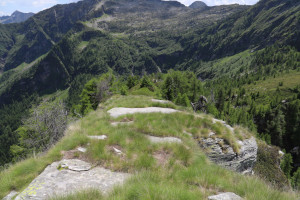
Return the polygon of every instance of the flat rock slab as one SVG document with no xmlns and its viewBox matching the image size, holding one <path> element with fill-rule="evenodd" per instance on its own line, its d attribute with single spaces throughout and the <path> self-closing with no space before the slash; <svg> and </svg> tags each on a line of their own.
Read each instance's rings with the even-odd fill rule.
<svg viewBox="0 0 300 200">
<path fill-rule="evenodd" d="M 177 112 L 179 111 L 174 109 L 168 108 L 153 107 L 139 108 L 129 108 L 120 107 L 116 108 L 113 108 L 107 112 L 111 115 L 109 116 L 116 118 L 120 116 L 128 114 L 143 113 L 155 113 L 159 112 L 168 114 L 171 113 Z"/>
<path fill-rule="evenodd" d="M 55 162 L 50 165 L 35 179 L 31 183 L 27 188 L 16 197 L 16 200 L 27 199 L 40 200 L 47 199 L 56 195 L 65 195 L 89 188 L 93 188 L 105 193 L 112 189 L 115 185 L 122 184 L 130 175 L 126 173 L 114 172 L 104 168 L 100 167 L 96 167 L 91 169 L 87 171 L 74 171 L 67 169 L 58 169 L 61 164 L 61 160 L 60 162 Z"/>
<path fill-rule="evenodd" d="M 7 196 L 2 199 L 3 200 L 12 200 L 18 193 L 19 195 L 19 193 L 15 191 L 11 191 Z"/>
<path fill-rule="evenodd" d="M 128 121 L 130 122 L 112 122 L 111 124 L 112 126 L 125 125 L 130 125 L 134 123 L 133 121 Z"/>
<path fill-rule="evenodd" d="M 182 143 L 182 140 L 178 138 L 174 137 L 161 137 L 151 136 L 147 135 L 147 137 L 151 142 L 156 143 Z"/>
<path fill-rule="evenodd" d="M 86 171 L 90 170 L 92 166 L 90 165 L 92 164 L 76 159 L 65 159 L 61 161 L 60 160 L 59 166 L 60 168 L 67 169 L 74 171 Z"/>
<path fill-rule="evenodd" d="M 172 103 L 169 101 L 165 100 L 151 99 L 152 102 L 160 103 L 165 104 Z"/>
<path fill-rule="evenodd" d="M 241 197 L 231 192 L 226 192 L 228 193 L 222 193 L 217 195 L 211 196 L 208 197 L 208 200 L 244 200 Z"/>
<path fill-rule="evenodd" d="M 86 153 L 87 149 L 83 147 L 78 147 L 77 150 L 84 153 L 85 151 Z"/>
<path fill-rule="evenodd" d="M 98 140 L 103 140 L 107 139 L 107 136 L 105 135 L 101 135 L 97 136 L 87 136 L 88 138 Z"/>
<path fill-rule="evenodd" d="M 114 152 L 119 155 L 122 155 L 124 153 L 122 151 L 114 147 L 113 148 Z"/>
</svg>

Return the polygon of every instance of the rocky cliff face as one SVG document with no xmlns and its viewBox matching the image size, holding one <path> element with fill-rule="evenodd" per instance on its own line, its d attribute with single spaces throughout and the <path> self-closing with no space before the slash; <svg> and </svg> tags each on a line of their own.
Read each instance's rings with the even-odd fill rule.
<svg viewBox="0 0 300 200">
<path fill-rule="evenodd" d="M 257 158 L 257 144 L 255 138 L 252 137 L 243 141 L 238 141 L 239 146 L 240 144 L 240 149 L 239 153 L 234 152 L 233 148 L 229 145 L 225 144 L 224 140 L 215 136 L 214 134 L 211 134 L 210 137 L 200 139 L 199 144 L 205 151 L 210 160 L 211 160 L 217 164 L 225 167 L 232 170 L 245 174 L 251 174 L 255 163 Z"/>
</svg>

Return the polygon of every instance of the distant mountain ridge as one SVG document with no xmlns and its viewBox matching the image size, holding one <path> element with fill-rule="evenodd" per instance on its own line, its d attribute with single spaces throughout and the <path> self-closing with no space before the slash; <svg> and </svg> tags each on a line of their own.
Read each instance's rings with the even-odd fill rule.
<svg viewBox="0 0 300 200">
<path fill-rule="evenodd" d="M 19 23 L 25 21 L 29 18 L 35 14 L 31 12 L 29 13 L 24 13 L 19 11 L 15 11 L 11 16 L 4 16 L 0 17 L 0 23 L 4 24 L 15 23 Z"/>
<path fill-rule="evenodd" d="M 207 8 L 208 7 L 204 2 L 200 1 L 196 1 L 192 3 L 189 7 L 195 9 L 203 8 Z"/>
<path fill-rule="evenodd" d="M 299 40 L 296 36 L 300 33 L 296 28 L 299 22 L 295 16 L 299 16 L 299 4 L 292 1 L 274 0 L 270 1 L 262 0 L 257 4 L 253 6 L 230 5 L 224 6 L 213 6 L 206 9 L 192 9 L 174 1 L 148 0 L 86 0 L 66 5 L 58 5 L 38 13 L 24 23 L 12 25 L 0 25 L 0 34 L 5 35 L 7 39 L 0 38 L 0 68 L 7 72 L 0 82 L 5 82 L 0 91 L 0 102 L 7 104 L 14 98 L 18 99 L 25 89 L 30 95 L 34 92 L 54 91 L 58 89 L 65 89 L 70 84 L 74 77 L 83 72 L 95 74 L 106 71 L 110 68 L 120 74 L 139 74 L 144 71 L 150 73 L 160 71 L 165 72 L 175 66 L 185 69 L 193 63 L 198 66 L 198 62 L 211 60 L 238 53 L 250 48 L 263 48 L 268 45 L 272 45 L 275 41 L 296 46 Z M 83 41 L 89 43 L 91 39 L 107 43 L 118 56 L 106 55 L 103 59 L 110 58 L 103 63 L 99 58 L 104 55 L 98 50 L 102 46 L 92 45 L 85 49 L 85 44 L 80 51 L 77 46 Z M 9 71 L 23 64 L 29 64 L 42 55 L 46 55 L 41 61 L 33 65 L 28 65 L 31 73 L 23 74 L 9 84 L 4 81 L 4 77 L 8 78 L 14 71 Z M 120 44 L 118 48 L 114 47 L 113 42 L 116 38 Z M 131 50 L 132 54 L 120 54 Z M 126 58 L 126 62 L 120 61 Z M 270 16 L 271 12 L 275 17 Z M 88 58 L 89 62 L 84 61 Z M 262 24 L 261 21 L 267 22 Z"/>
</svg>

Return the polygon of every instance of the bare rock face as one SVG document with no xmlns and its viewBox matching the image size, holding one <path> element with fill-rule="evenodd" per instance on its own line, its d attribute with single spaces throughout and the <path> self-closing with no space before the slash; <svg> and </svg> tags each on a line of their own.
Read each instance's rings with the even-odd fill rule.
<svg viewBox="0 0 300 200">
<path fill-rule="evenodd" d="M 77 159 L 66 159 L 62 160 L 59 164 L 59 168 L 68 169 L 74 171 L 79 171 L 77 172 L 83 171 L 87 171 L 91 169 L 92 168 L 91 164 Z"/>
<path fill-rule="evenodd" d="M 178 138 L 174 137 L 161 137 L 151 136 L 147 135 L 147 137 L 151 142 L 156 143 L 182 143 L 182 140 Z"/>
<path fill-rule="evenodd" d="M 11 191 L 7 196 L 2 199 L 3 200 L 10 200 L 14 199 L 14 197 L 19 193 L 15 191 Z"/>
<path fill-rule="evenodd" d="M 122 184 L 130 175 L 126 173 L 117 172 L 113 172 L 107 169 L 101 167 L 97 167 L 91 168 L 91 164 L 80 160 L 74 159 L 69 160 L 64 160 L 57 162 L 55 162 L 50 165 L 37 177 L 31 182 L 29 186 L 16 197 L 16 200 L 29 199 L 35 200 L 39 200 L 48 199 L 56 195 L 65 195 L 76 192 L 82 190 L 91 188 L 96 189 L 102 192 L 102 193 L 106 193 L 114 187 L 115 185 Z"/>
<path fill-rule="evenodd" d="M 208 197 L 208 200 L 241 200 L 243 199 L 239 196 L 231 192 L 225 192 L 227 193 L 222 193 L 217 195 L 211 196 Z"/>
<path fill-rule="evenodd" d="M 107 139 L 107 136 L 105 135 L 100 135 L 96 136 L 88 136 L 88 138 L 96 140 L 103 140 Z"/>
<path fill-rule="evenodd" d="M 209 158 L 211 160 L 215 163 L 219 165 L 223 166 L 228 169 L 233 170 L 245 174 L 251 174 L 255 163 L 257 158 L 257 145 L 256 141 L 254 137 L 252 137 L 243 141 L 238 141 L 239 145 L 240 145 L 240 149 L 239 153 L 234 152 L 233 148 L 229 145 L 223 143 L 225 143 L 223 139 L 215 137 L 216 138 L 211 137 L 204 139 L 205 138 L 200 139 L 199 144 L 204 150 Z"/>
</svg>

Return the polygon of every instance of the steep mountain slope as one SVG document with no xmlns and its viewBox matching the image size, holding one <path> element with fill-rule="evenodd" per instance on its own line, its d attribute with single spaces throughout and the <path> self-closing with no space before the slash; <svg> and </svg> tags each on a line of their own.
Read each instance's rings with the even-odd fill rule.
<svg viewBox="0 0 300 200">
<path fill-rule="evenodd" d="M 97 27 L 97 23 L 104 21 L 100 26 L 107 27 L 106 21 L 113 21 L 107 26 L 110 32 L 117 30 L 120 32 L 120 30 L 132 33 L 132 29 L 146 31 L 160 29 L 170 29 L 165 26 L 171 19 L 172 29 L 184 30 L 187 27 L 180 25 L 180 22 L 190 19 L 188 23 L 196 22 L 200 19 L 200 23 L 209 23 L 217 20 L 237 11 L 245 8 L 247 6 L 232 6 L 216 7 L 206 13 L 200 13 L 196 11 L 191 12 L 183 5 L 177 2 L 171 2 L 156 0 L 126 1 L 86 0 L 81 2 L 65 5 L 59 5 L 44 11 L 40 12 L 24 23 L 18 26 L 18 30 L 11 33 L 15 39 L 14 44 L 2 49 L 7 52 L 0 55 L 5 62 L 4 69 L 7 70 L 14 68 L 21 64 L 22 62 L 29 63 L 38 57 L 49 51 L 53 44 L 59 41 L 75 24 L 78 20 L 83 21 L 94 19 L 92 22 L 87 23 L 88 26 Z M 99 18 L 105 13 L 106 14 L 103 18 Z M 201 19 L 206 18 L 205 22 Z M 133 23 L 136 19 L 137 23 Z M 161 24 L 159 26 L 158 20 Z M 109 27 L 111 23 L 112 28 Z"/>
<path fill-rule="evenodd" d="M 25 22 L 17 26 L 17 30 L 11 34 L 14 36 L 14 43 L 5 48 L 7 53 L 0 55 L 5 61 L 4 70 L 8 70 L 16 67 L 24 62 L 29 63 L 33 61 L 37 58 L 49 51 L 53 45 L 61 39 L 74 25 L 78 20 L 83 20 L 88 19 L 94 17 L 98 17 L 102 15 L 101 10 L 93 10 L 94 6 L 98 2 L 94 0 L 87 0 L 65 5 L 58 5 L 46 10 L 39 13 L 35 15 Z"/>
<path fill-rule="evenodd" d="M 13 23 L 19 23 L 25 21 L 29 18 L 35 14 L 33 13 L 23 13 L 19 11 L 15 11 L 11 16 L 4 16 L 0 17 L 0 23 L 4 24 Z"/>
<path fill-rule="evenodd" d="M 231 16 L 222 22 L 206 29 L 200 29 L 185 36 L 181 42 L 185 48 L 184 54 L 186 59 L 195 61 L 200 60 L 210 60 L 221 57 L 233 55 L 247 49 L 259 49 L 275 43 L 290 45 L 296 47 L 299 51 L 300 43 L 299 39 L 300 29 L 300 23 L 299 19 L 300 13 L 299 9 L 300 5 L 300 2 L 291 0 L 286 1 L 278 0 L 262 0 L 245 11 Z"/>
<path fill-rule="evenodd" d="M 74 75 L 79 74 L 78 68 L 84 69 L 83 65 L 89 68 L 97 66 L 100 68 L 93 71 L 85 70 L 85 73 L 92 73 L 106 71 L 109 67 L 120 73 L 140 73 L 143 71 L 154 72 L 168 69 L 172 66 L 164 61 L 166 52 L 174 54 L 182 48 L 177 43 L 179 33 L 195 26 L 206 26 L 233 13 L 247 8 L 247 6 L 221 6 L 213 7 L 204 12 L 190 9 L 177 2 L 167 2 L 158 0 L 154 1 L 143 0 L 137 1 L 85 1 L 74 4 L 56 6 L 52 8 L 35 15 L 21 26 L 17 27 L 21 35 L 13 35 L 15 41 L 13 44 L 3 42 L 3 55 L 2 62 L 6 71 L 23 63 L 27 65 L 45 53 L 57 42 L 56 46 L 40 65 L 32 68 L 26 67 L 28 74 L 18 75 L 18 80 L 23 79 L 23 81 L 15 81 L 8 83 L 2 84 L 2 92 L 6 91 L 1 98 L 3 103 L 8 101 L 3 99 L 14 99 L 15 94 L 22 95 L 20 91 L 10 91 L 10 87 L 14 90 L 21 89 L 30 95 L 34 91 L 52 91 L 59 88 L 67 86 Z M 76 61 L 82 56 L 77 54 L 82 52 L 75 50 L 81 41 L 89 41 L 103 35 L 99 30 L 112 35 L 105 40 L 112 40 L 112 38 L 121 36 L 117 41 L 121 43 L 125 43 L 128 49 L 138 49 L 139 55 L 135 53 L 129 56 L 132 61 L 128 61 L 125 67 L 122 60 L 127 60 L 128 55 L 122 54 L 118 57 L 114 59 L 114 63 L 100 64 L 98 60 L 91 61 L 96 56 L 95 51 L 82 58 L 92 57 L 90 62 Z M 66 37 L 72 36 L 73 40 L 65 38 L 63 42 L 57 43 L 67 31 L 73 27 L 72 31 Z M 49 84 L 47 76 L 58 77 L 60 81 L 54 84 Z M 42 76 L 34 73 L 48 72 Z M 116 62 L 124 66 L 113 66 Z M 155 64 L 152 57 L 158 57 Z M 37 82 L 41 83 L 38 79 L 42 79 L 43 84 L 36 84 Z M 130 69 L 129 63 L 133 63 L 133 68 Z M 138 36 L 138 40 L 134 42 L 131 41 Z M 88 29 L 97 29 L 97 31 L 92 32 Z M 82 50 L 87 51 L 91 52 L 91 48 Z M 85 21 L 83 22 L 74 23 L 78 20 Z M 23 30 L 31 31 L 22 33 Z M 111 51 L 117 50 L 111 47 Z M 156 49 L 153 52 L 149 49 Z M 29 76 L 34 78 L 26 79 Z M 81 35 L 76 36 L 77 32 Z M 42 86 L 48 86 L 48 89 Z M 88 32 L 80 34 L 85 31 Z M 50 75 L 51 72 L 55 74 Z"/>
</svg>

